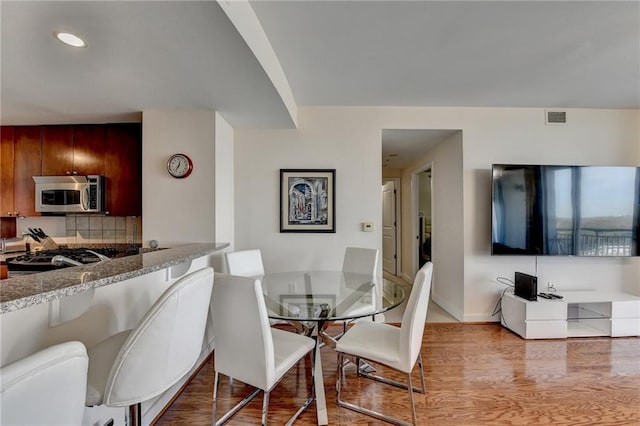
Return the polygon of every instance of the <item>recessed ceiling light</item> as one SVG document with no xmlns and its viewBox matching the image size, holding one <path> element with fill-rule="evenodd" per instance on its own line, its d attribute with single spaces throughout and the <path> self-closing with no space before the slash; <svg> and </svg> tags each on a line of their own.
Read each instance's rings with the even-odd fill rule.
<svg viewBox="0 0 640 426">
<path fill-rule="evenodd" d="M 76 35 L 71 33 L 65 32 L 54 32 L 54 35 L 58 40 L 67 45 L 74 47 L 82 48 L 87 47 L 87 43 L 83 39 Z"/>
</svg>

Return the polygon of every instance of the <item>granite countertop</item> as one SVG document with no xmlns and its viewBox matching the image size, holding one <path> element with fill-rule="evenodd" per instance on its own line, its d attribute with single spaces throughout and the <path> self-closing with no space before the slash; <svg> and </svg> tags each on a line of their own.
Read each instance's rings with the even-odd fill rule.
<svg viewBox="0 0 640 426">
<path fill-rule="evenodd" d="M 0 281 L 0 314 L 14 311 L 79 293 L 88 289 L 102 287 L 147 274 L 205 256 L 228 247 L 229 243 L 200 243 L 147 252 L 142 254 L 113 259 L 88 265 L 70 267 L 52 271 L 14 277 Z"/>
</svg>

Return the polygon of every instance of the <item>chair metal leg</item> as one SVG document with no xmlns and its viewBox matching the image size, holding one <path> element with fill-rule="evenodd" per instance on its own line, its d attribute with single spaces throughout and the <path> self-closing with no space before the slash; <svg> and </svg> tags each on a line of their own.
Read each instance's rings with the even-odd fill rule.
<svg viewBox="0 0 640 426">
<path fill-rule="evenodd" d="M 383 383 L 396 387 L 403 389 L 408 389 L 408 384 L 400 382 L 376 375 L 360 371 L 360 376 Z M 419 393 L 424 393 L 426 392 L 425 388 L 420 389 L 412 385 L 412 390 Z"/>
<path fill-rule="evenodd" d="M 242 408 L 250 402 L 254 398 L 260 393 L 261 389 L 257 388 L 250 394 L 244 398 L 217 421 L 216 422 L 217 412 L 217 397 L 219 378 L 219 374 L 216 370 L 214 377 L 213 405 L 213 419 L 212 424 L 216 426 L 220 426 L 226 422 Z"/>
<path fill-rule="evenodd" d="M 408 389 L 406 383 L 404 383 L 389 379 L 376 375 L 369 373 L 360 368 L 359 372 L 361 376 L 383 383 L 400 388 L 404 389 Z M 419 388 L 412 386 L 413 391 L 421 393 L 426 393 L 426 388 L 424 376 L 424 372 L 422 364 L 421 353 L 419 353 L 418 358 L 418 365 L 420 370 L 421 380 L 421 388 Z"/>
<path fill-rule="evenodd" d="M 412 414 L 413 424 L 417 426 L 417 419 L 414 400 L 413 393 L 413 387 L 412 383 L 411 372 L 410 371 L 407 375 L 408 379 L 407 380 L 408 384 L 407 387 L 409 395 L 410 405 L 411 403 Z"/>
<path fill-rule="evenodd" d="M 418 357 L 418 364 L 420 372 L 421 380 L 421 385 L 423 390 L 422 394 L 426 392 L 426 387 L 424 373 L 423 365 L 422 361 L 421 352 L 419 352 Z"/>
<path fill-rule="evenodd" d="M 315 400 L 315 351 L 310 351 L 308 355 L 309 356 L 310 366 L 310 372 L 309 370 L 311 380 L 310 385 L 310 389 L 309 393 L 311 401 Z"/>
<path fill-rule="evenodd" d="M 344 361 L 345 363 L 344 357 L 342 353 L 338 353 L 338 364 L 337 368 L 336 387 L 336 400 L 338 405 L 341 406 L 341 391 L 343 383 L 344 377 Z"/>
<path fill-rule="evenodd" d="M 212 419 L 212 423 L 214 426 L 216 425 L 217 407 L 217 397 L 219 378 L 219 374 L 216 370 L 214 373 L 213 395 Z"/>
<path fill-rule="evenodd" d="M 345 401 L 341 399 L 341 389 L 344 378 L 344 363 L 343 361 L 344 355 L 339 352 L 338 359 L 338 365 L 336 389 L 337 405 L 378 419 L 390 423 L 402 426 L 406 426 L 417 425 L 417 418 L 413 393 L 414 390 L 425 394 L 426 390 L 421 359 L 419 355 L 419 364 L 421 373 L 422 389 L 419 389 L 413 386 L 412 382 L 411 371 L 407 375 L 407 383 L 402 383 L 366 373 L 356 367 L 357 374 L 364 377 L 373 379 L 380 382 L 408 390 L 412 413 L 412 423 L 407 422 L 349 402 Z M 359 357 L 356 365 L 359 366 Z"/>
<path fill-rule="evenodd" d="M 299 416 L 315 399 L 315 375 L 314 370 L 315 372 L 314 365 L 314 351 L 310 351 L 309 355 L 311 362 L 311 385 L 310 396 L 305 402 L 287 422 L 284 426 L 291 426 Z"/>
<path fill-rule="evenodd" d="M 220 426 L 225 423 L 241 409 L 257 396 L 261 391 L 261 389 L 257 388 L 250 394 L 245 397 L 237 404 L 226 413 L 216 422 L 217 408 L 217 398 L 219 379 L 219 374 L 216 370 L 214 377 L 213 402 L 213 420 L 212 424 L 215 426 Z M 315 361 L 313 357 L 313 351 L 310 351 L 309 355 L 311 360 L 311 393 L 309 397 L 290 419 L 287 421 L 286 425 L 288 426 L 292 425 L 299 416 L 315 399 L 315 384 L 314 367 Z M 262 417 L 261 421 L 263 426 L 267 424 L 269 398 L 270 392 L 265 391 L 263 396 Z"/>
<path fill-rule="evenodd" d="M 263 395 L 262 414 L 262 418 L 261 422 L 262 426 L 267 426 L 267 418 L 269 399 L 269 395 L 270 393 L 265 391 Z"/>
</svg>

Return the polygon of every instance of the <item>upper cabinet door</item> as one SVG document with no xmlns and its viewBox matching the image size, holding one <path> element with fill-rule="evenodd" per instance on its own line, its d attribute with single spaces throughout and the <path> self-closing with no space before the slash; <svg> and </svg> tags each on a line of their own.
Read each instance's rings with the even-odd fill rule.
<svg viewBox="0 0 640 426">
<path fill-rule="evenodd" d="M 10 126 L 2 126 L 0 129 L 1 136 L 0 147 L 0 216 L 14 216 L 15 209 L 14 208 L 14 128 Z"/>
<path fill-rule="evenodd" d="M 106 129 L 105 125 L 75 125 L 73 128 L 73 171 L 80 175 L 105 175 L 105 170 L 104 164 L 105 160 L 105 145 Z"/>
<path fill-rule="evenodd" d="M 73 144 L 73 126 L 61 125 L 59 126 L 42 126 L 42 174 L 47 176 L 68 175 L 74 174 L 73 161 L 74 161 Z"/>
<path fill-rule="evenodd" d="M 42 126 L 42 167 L 43 175 L 104 175 L 104 148 L 106 131 L 104 125 L 56 125 L 54 126 Z"/>
<path fill-rule="evenodd" d="M 32 176 L 42 175 L 41 158 L 41 128 L 38 126 L 16 126 L 14 129 L 14 209 L 19 216 L 39 216 L 40 214 L 35 211 L 35 183 Z"/>
<path fill-rule="evenodd" d="M 105 151 L 105 176 L 107 176 L 107 191 L 106 204 L 111 216 L 140 216 L 142 213 L 141 192 L 142 194 L 141 175 L 142 146 L 141 141 L 141 125 L 137 123 L 130 124 L 113 124 L 107 126 L 107 131 Z"/>
</svg>

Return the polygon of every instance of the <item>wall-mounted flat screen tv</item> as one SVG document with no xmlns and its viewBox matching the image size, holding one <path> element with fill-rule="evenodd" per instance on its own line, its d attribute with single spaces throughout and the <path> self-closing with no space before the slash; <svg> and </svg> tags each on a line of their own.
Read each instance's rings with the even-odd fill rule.
<svg viewBox="0 0 640 426">
<path fill-rule="evenodd" d="M 573 166 L 500 164 L 493 164 L 492 169 L 492 255 L 556 255 L 579 256 L 640 256 L 640 167 Z"/>
</svg>

